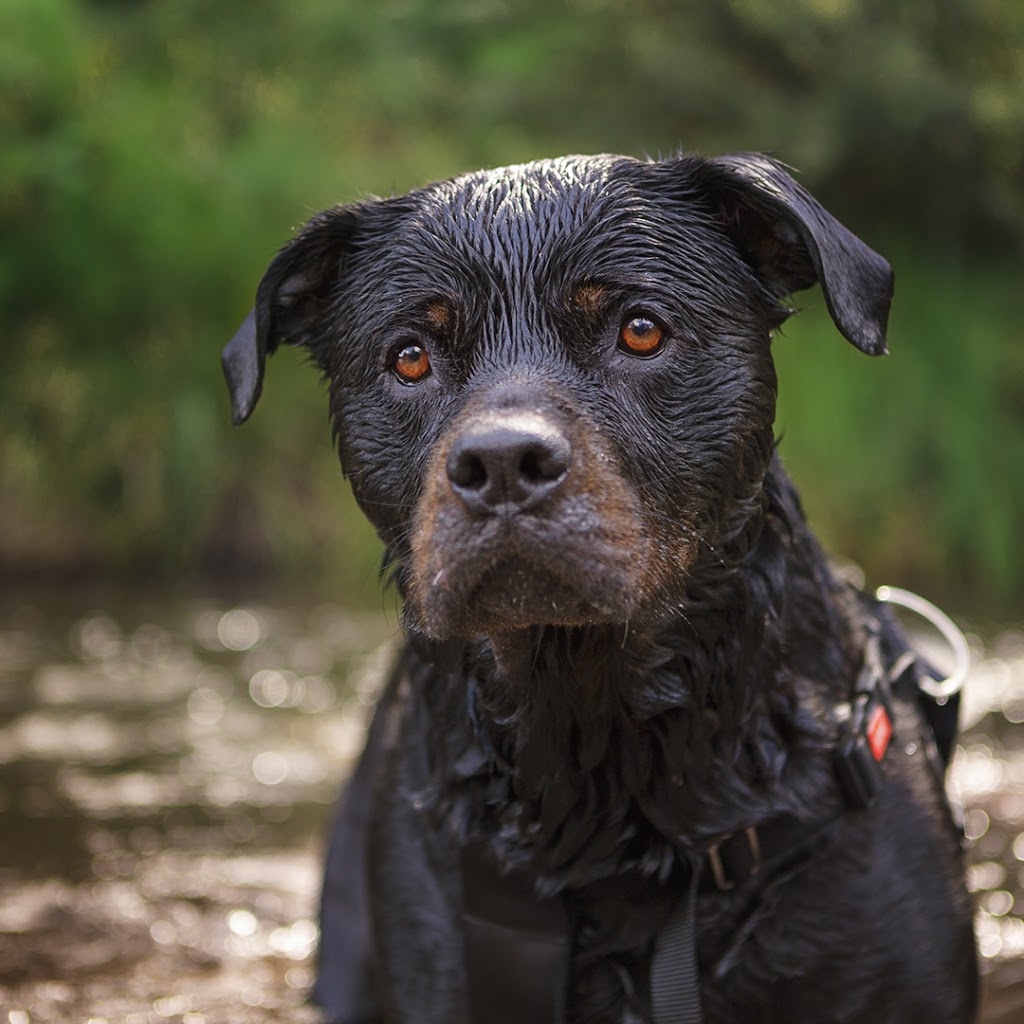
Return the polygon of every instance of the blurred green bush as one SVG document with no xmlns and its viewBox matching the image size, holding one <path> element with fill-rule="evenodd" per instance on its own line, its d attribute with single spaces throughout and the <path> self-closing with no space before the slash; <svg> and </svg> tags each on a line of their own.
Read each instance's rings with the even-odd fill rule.
<svg viewBox="0 0 1024 1024">
<path fill-rule="evenodd" d="M 0 0 L 0 290 L 6 339 L 0 347 L 0 563 L 8 572 L 77 569 L 121 574 L 265 569 L 334 572 L 341 586 L 371 586 L 377 549 L 346 495 L 327 442 L 325 406 L 295 352 L 278 355 L 260 412 L 241 434 L 231 431 L 216 356 L 249 306 L 256 281 L 275 249 L 316 209 L 368 193 L 390 193 L 470 168 L 574 151 L 768 150 L 796 166 L 821 200 L 897 265 L 891 360 L 867 361 L 842 343 L 815 303 L 780 338 L 783 449 L 822 533 L 877 578 L 919 586 L 964 608 L 1022 609 L 1019 536 L 1024 514 L 1024 349 L 1019 341 L 1019 257 L 1024 247 L 1024 7 L 998 0 L 892 4 L 885 0 L 580 0 L 505 2 L 308 0 L 292 6 L 265 0 Z"/>
</svg>

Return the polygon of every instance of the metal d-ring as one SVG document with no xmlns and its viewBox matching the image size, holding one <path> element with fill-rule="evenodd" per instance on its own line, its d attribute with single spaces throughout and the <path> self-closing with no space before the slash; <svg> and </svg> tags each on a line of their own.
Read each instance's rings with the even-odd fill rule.
<svg viewBox="0 0 1024 1024">
<path fill-rule="evenodd" d="M 902 607 L 916 614 L 930 623 L 950 646 L 954 656 L 954 669 L 945 680 L 934 680 L 926 676 L 919 679 L 919 687 L 936 700 L 943 703 L 955 694 L 962 688 L 970 668 L 970 650 L 964 635 L 951 619 L 940 609 L 930 602 L 916 594 L 900 588 L 884 586 L 877 588 L 876 597 L 880 601 Z"/>
</svg>

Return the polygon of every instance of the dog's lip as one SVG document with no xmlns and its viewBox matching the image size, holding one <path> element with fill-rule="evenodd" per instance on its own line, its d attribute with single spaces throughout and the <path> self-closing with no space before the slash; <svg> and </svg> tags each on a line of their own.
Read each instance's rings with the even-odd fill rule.
<svg viewBox="0 0 1024 1024">
<path fill-rule="evenodd" d="M 471 600 L 491 589 L 507 589 L 517 581 L 524 591 L 554 586 L 580 595 L 589 604 L 601 605 L 594 596 L 603 584 L 614 591 L 614 580 L 628 573 L 629 553 L 600 536 L 567 535 L 559 531 L 549 534 L 543 528 L 543 522 L 524 529 L 525 524 L 518 522 L 512 530 L 507 523 L 495 522 L 492 529 L 484 531 L 440 567 L 430 583 L 432 587 L 439 586 L 464 600 Z"/>
<path fill-rule="evenodd" d="M 421 618 L 429 633 L 438 636 L 489 633 L 547 625 L 575 626 L 603 622 L 614 622 L 630 618 L 634 596 L 621 572 L 589 578 L 582 586 L 574 574 L 559 572 L 555 562 L 510 553 L 454 587 L 450 585 L 442 569 L 434 579 L 432 591 L 424 602 L 417 602 Z"/>
<path fill-rule="evenodd" d="M 606 615 L 613 613 L 613 606 L 579 583 L 571 574 L 559 573 L 556 563 L 516 555 L 512 555 L 487 568 L 472 586 L 467 595 L 469 601 L 487 604 L 492 596 L 500 602 L 503 597 L 513 602 L 533 604 L 551 603 L 555 616 L 568 605 Z"/>
</svg>

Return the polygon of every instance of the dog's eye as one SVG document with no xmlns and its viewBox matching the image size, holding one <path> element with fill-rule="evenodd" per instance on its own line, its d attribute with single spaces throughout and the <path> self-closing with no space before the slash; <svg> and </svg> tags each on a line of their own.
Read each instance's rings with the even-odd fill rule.
<svg viewBox="0 0 1024 1024">
<path fill-rule="evenodd" d="M 653 355 L 660 351 L 664 344 L 665 332 L 656 322 L 645 316 L 634 316 L 625 322 L 622 326 L 619 333 L 619 348 L 632 355 L 645 356 Z"/>
<path fill-rule="evenodd" d="M 392 359 L 392 370 L 401 381 L 408 384 L 416 383 L 428 376 L 431 368 L 429 356 L 425 348 L 417 344 L 410 344 L 399 350 Z"/>
</svg>

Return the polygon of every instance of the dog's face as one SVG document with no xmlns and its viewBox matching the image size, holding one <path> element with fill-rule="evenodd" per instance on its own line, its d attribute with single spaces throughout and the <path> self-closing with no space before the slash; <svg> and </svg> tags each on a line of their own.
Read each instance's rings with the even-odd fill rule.
<svg viewBox="0 0 1024 1024">
<path fill-rule="evenodd" d="M 841 227 L 775 164 L 761 157 L 683 158 L 657 163 L 601 157 L 567 158 L 469 175 L 400 197 L 321 213 L 280 253 L 261 282 L 256 308 L 224 353 L 237 421 L 246 419 L 260 393 L 264 358 L 281 340 L 304 346 L 326 377 L 342 465 L 360 503 L 398 563 L 411 626 L 434 637 L 498 634 L 534 625 L 655 622 L 674 614 L 693 580 L 754 517 L 771 457 L 775 386 L 768 336 L 785 315 L 780 298 L 819 279 L 842 333 L 867 352 L 881 352 L 892 279 L 886 263 Z"/>
</svg>

